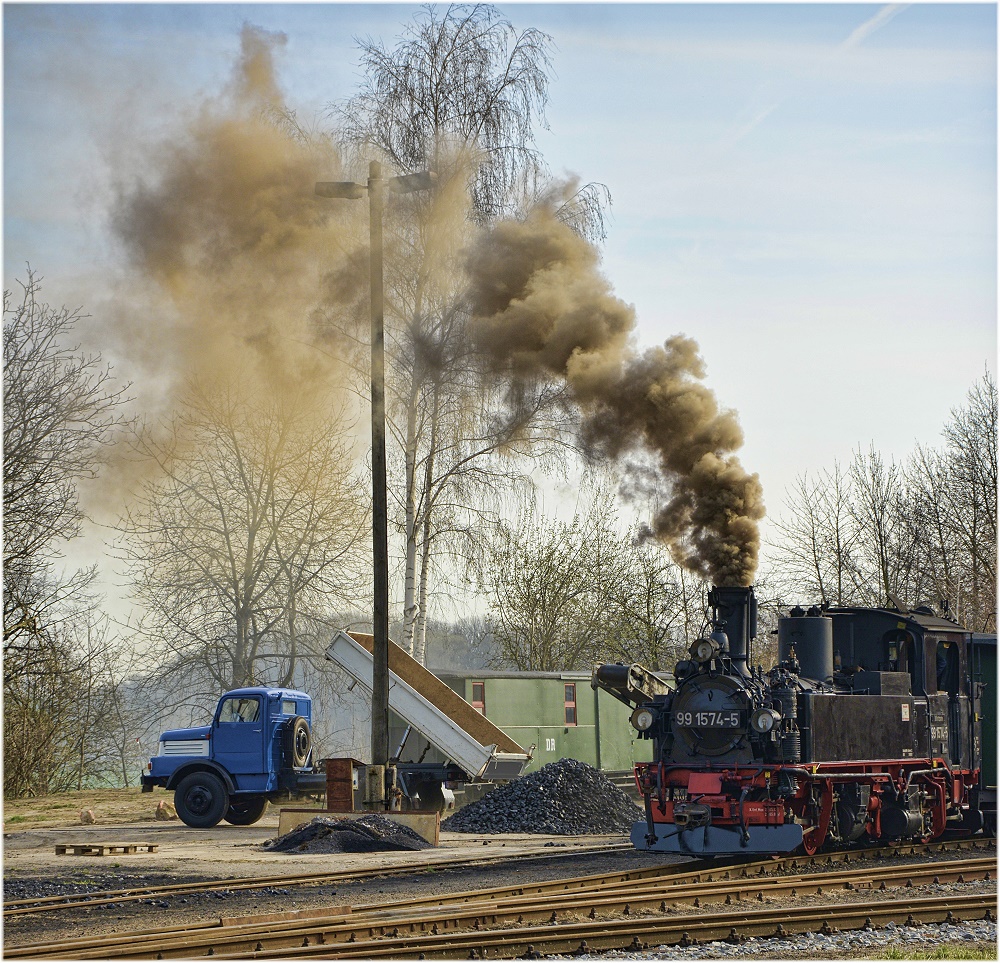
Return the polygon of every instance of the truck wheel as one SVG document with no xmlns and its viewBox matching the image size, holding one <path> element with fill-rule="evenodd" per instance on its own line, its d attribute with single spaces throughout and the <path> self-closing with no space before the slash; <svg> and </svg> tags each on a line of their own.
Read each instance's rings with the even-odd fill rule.
<svg viewBox="0 0 1000 963">
<path fill-rule="evenodd" d="M 285 749 L 292 768 L 300 768 L 306 766 L 311 748 L 311 735 L 308 722 L 304 717 L 298 716 L 290 720 L 287 725 L 285 737 Z"/>
<path fill-rule="evenodd" d="M 225 821 L 233 825 L 246 826 L 256 823 L 264 814 L 268 805 L 268 800 L 262 796 L 241 797 L 231 798 L 229 807 L 224 817 Z"/>
<path fill-rule="evenodd" d="M 212 828 L 221 821 L 229 808 L 229 798 L 227 790 L 221 779 L 210 772 L 194 772 L 183 778 L 176 788 L 174 798 L 175 807 L 179 817 L 187 825 L 194 828 Z"/>
</svg>

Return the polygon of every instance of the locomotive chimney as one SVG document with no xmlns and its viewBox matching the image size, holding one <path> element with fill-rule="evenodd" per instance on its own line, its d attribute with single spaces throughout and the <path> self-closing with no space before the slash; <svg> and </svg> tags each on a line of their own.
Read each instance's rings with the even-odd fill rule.
<svg viewBox="0 0 1000 963">
<path fill-rule="evenodd" d="M 726 633 L 729 643 L 729 652 L 734 672 L 744 677 L 748 677 L 747 659 L 750 641 L 756 636 L 757 609 L 756 598 L 752 587 L 725 586 L 713 587 L 708 596 L 708 601 L 714 612 L 713 622 Z"/>
</svg>

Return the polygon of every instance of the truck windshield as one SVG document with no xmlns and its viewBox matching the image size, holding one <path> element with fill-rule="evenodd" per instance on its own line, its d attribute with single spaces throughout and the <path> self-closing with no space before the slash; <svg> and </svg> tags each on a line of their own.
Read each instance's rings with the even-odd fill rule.
<svg viewBox="0 0 1000 963">
<path fill-rule="evenodd" d="M 257 722 L 259 714 L 259 700 L 255 698 L 228 698 L 223 701 L 219 714 L 219 723 Z"/>
</svg>

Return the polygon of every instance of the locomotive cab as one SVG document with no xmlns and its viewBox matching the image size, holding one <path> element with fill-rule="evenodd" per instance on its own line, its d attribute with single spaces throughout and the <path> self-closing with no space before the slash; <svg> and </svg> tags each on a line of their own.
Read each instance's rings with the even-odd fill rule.
<svg viewBox="0 0 1000 963">
<path fill-rule="evenodd" d="M 946 764 L 970 769 L 978 767 L 974 722 L 976 696 L 970 681 L 968 662 L 969 633 L 951 620 L 934 615 L 928 607 L 904 612 L 901 607 L 889 609 L 845 608 L 826 609 L 834 625 L 834 660 L 841 668 L 841 680 L 853 679 L 852 690 L 858 692 L 858 679 L 871 679 L 871 673 L 905 673 L 916 710 L 926 714 L 919 727 L 917 753 L 923 756 L 942 759 Z"/>
</svg>

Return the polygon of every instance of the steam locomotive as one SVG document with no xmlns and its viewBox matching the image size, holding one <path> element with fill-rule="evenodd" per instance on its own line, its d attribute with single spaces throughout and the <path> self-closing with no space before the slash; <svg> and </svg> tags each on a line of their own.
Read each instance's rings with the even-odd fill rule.
<svg viewBox="0 0 1000 963">
<path fill-rule="evenodd" d="M 692 643 L 688 657 L 675 664 L 672 683 L 638 665 L 596 666 L 592 683 L 634 708 L 629 719 L 641 738 L 653 740 L 653 762 L 636 765 L 635 777 L 645 805 L 645 819 L 635 823 L 631 840 L 638 849 L 702 855 L 786 853 L 854 843 L 908 839 L 928 841 L 950 831 L 972 835 L 995 820 L 995 787 L 991 798 L 981 781 L 982 751 L 981 701 L 984 687 L 970 672 L 971 634 L 949 618 L 924 607 L 908 610 L 899 603 L 882 609 L 843 607 L 794 608 L 778 624 L 778 663 L 768 671 L 747 664 L 750 641 L 756 636 L 757 604 L 752 587 L 716 587 L 709 593 L 713 633 Z"/>
</svg>

